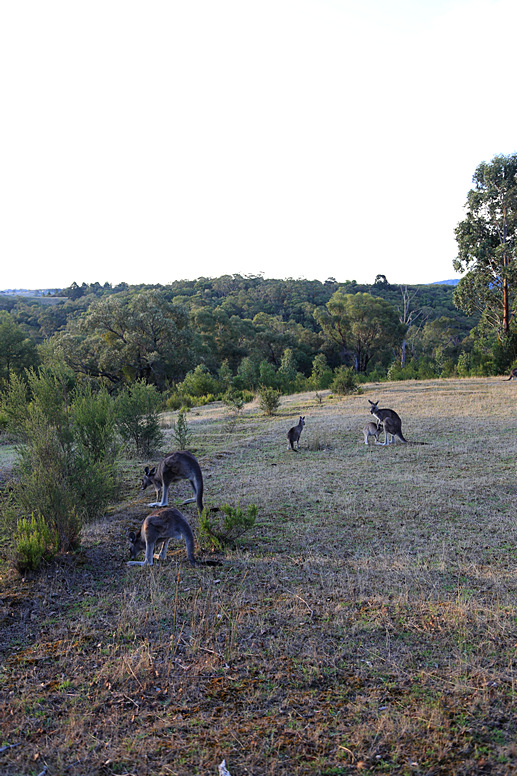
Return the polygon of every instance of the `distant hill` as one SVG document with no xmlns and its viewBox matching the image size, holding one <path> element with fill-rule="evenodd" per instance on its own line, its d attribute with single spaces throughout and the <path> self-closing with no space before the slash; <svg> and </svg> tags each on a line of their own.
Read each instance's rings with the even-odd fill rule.
<svg viewBox="0 0 517 776">
<path fill-rule="evenodd" d="M 445 280 L 434 282 L 433 281 L 432 285 L 451 285 L 455 286 L 459 283 L 459 279 L 448 279 L 450 280 Z"/>
</svg>

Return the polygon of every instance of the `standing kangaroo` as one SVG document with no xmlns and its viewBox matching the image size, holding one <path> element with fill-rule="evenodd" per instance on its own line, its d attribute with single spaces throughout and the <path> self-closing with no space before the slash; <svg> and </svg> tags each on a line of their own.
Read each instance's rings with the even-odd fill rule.
<svg viewBox="0 0 517 776">
<path fill-rule="evenodd" d="M 303 428 L 305 424 L 305 416 L 300 416 L 298 424 L 290 429 L 287 434 L 288 442 L 288 450 L 299 451 L 299 441 Z"/>
<path fill-rule="evenodd" d="M 150 514 L 145 518 L 141 527 L 136 535 L 133 531 L 128 535 L 131 543 L 130 551 L 131 559 L 127 565 L 153 566 L 154 550 L 155 546 L 158 542 L 162 542 L 162 547 L 158 559 L 162 560 L 166 558 L 168 544 L 171 538 L 178 539 L 184 538 L 186 543 L 187 558 L 193 566 L 197 564 L 194 555 L 194 540 L 193 533 L 187 521 L 181 512 L 175 508 L 168 508 Z M 143 549 L 145 549 L 145 556 L 143 561 L 134 560 Z"/>
<path fill-rule="evenodd" d="M 370 422 L 365 425 L 363 429 L 364 441 L 365 444 L 368 445 L 368 440 L 370 436 L 374 436 L 377 444 L 379 440 L 379 435 L 381 430 L 381 426 L 373 422 Z"/>
<path fill-rule="evenodd" d="M 167 456 L 154 468 L 145 467 L 141 486 L 141 490 L 145 490 L 148 486 L 153 485 L 156 491 L 156 501 L 150 504 L 151 507 L 163 507 L 168 506 L 168 496 L 169 488 L 172 483 L 185 479 L 190 481 L 194 492 L 194 498 L 183 501 L 182 505 L 196 501 L 199 513 L 203 512 L 203 479 L 201 469 L 197 460 L 189 451 L 178 451 Z M 158 501 L 161 489 L 162 491 L 161 501 Z"/>
<path fill-rule="evenodd" d="M 384 429 L 384 443 L 377 442 L 377 444 L 381 444 L 386 445 L 390 443 L 387 436 L 391 437 L 391 442 L 393 442 L 393 438 L 396 437 L 403 443 L 407 443 L 407 440 L 403 437 L 401 427 L 401 420 L 398 414 L 394 411 L 390 409 L 379 409 L 378 406 L 379 402 L 373 402 L 368 400 L 371 406 L 370 413 L 377 419 Z"/>
<path fill-rule="evenodd" d="M 510 376 L 506 379 L 509 380 L 516 379 L 517 381 L 517 367 L 515 368 L 513 368 L 510 372 Z"/>
</svg>

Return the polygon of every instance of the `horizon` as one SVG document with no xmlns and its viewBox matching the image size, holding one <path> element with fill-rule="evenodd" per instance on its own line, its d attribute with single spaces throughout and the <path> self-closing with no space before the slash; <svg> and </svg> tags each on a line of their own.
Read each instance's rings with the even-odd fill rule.
<svg viewBox="0 0 517 776">
<path fill-rule="evenodd" d="M 320 281 L 315 278 L 310 279 L 302 277 L 296 278 L 273 278 L 257 275 L 255 276 L 240 276 L 243 277 L 262 277 L 263 280 L 268 281 L 288 282 L 292 280 L 299 281 L 324 283 L 332 280 L 339 285 L 344 285 L 348 283 L 357 283 L 357 285 L 366 285 L 373 286 L 375 282 L 369 283 L 362 283 L 353 279 L 349 280 L 340 281 L 334 278 L 327 278 L 327 281 Z M 8 288 L 0 289 L 0 294 L 8 294 L 12 292 L 16 294 L 36 292 L 43 293 L 53 293 L 64 290 L 72 285 L 75 281 L 72 282 L 69 286 L 28 288 L 30 287 Z M 459 279 L 446 279 L 448 280 L 433 281 L 422 283 L 392 283 L 388 280 L 388 286 L 443 285 L 456 285 Z M 167 284 L 156 284 L 161 286 L 165 286 L 183 282 L 189 283 L 201 280 L 215 280 L 226 275 L 210 277 L 201 277 L 193 279 L 188 279 L 184 278 Z M 93 285 L 84 281 L 80 283 L 75 283 L 79 287 Z M 111 288 L 126 282 L 121 280 L 119 284 L 110 284 Z M 125 283 L 129 287 L 136 285 L 146 285 L 139 283 L 133 284 Z M 237 272 L 232 276 L 238 276 Z M 100 284 L 101 287 L 106 284 Z"/>
<path fill-rule="evenodd" d="M 500 72 L 511 71 L 517 6 L 509 0 L 395 0 L 389 6 L 379 0 L 277 0 L 170 2 L 159 0 L 151 6 L 94 0 L 86 5 L 50 0 L 45 3 L 5 3 L 0 10 L 0 62 L 9 77 L 2 86 L 4 156 L 0 192 L 3 226 L 0 236 L 4 285 L 17 289 L 31 276 L 35 287 L 68 287 L 80 271 L 86 282 L 169 283 L 189 277 L 256 274 L 278 276 L 355 277 L 361 284 L 382 273 L 393 283 L 425 284 L 430 268 L 437 277 L 455 277 L 452 263 L 458 252 L 453 231 L 462 217 L 476 167 L 496 155 L 514 153 L 516 108 L 507 98 L 507 84 Z M 492 110 L 475 111 L 481 97 L 490 94 L 490 105 L 505 105 L 505 121 L 496 121 Z M 483 66 L 470 78 L 466 63 L 474 67 L 476 51 L 483 51 Z"/>
</svg>

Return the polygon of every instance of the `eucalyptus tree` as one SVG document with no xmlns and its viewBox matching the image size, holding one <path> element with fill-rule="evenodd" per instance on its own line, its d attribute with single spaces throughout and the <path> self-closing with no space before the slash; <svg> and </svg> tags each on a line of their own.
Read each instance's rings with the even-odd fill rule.
<svg viewBox="0 0 517 776">
<path fill-rule="evenodd" d="M 501 343 L 507 340 L 513 318 L 512 304 L 517 284 L 516 238 L 517 234 L 517 153 L 508 156 L 496 155 L 490 163 L 482 162 L 477 168 L 473 177 L 474 186 L 467 194 L 466 217 L 456 227 L 455 232 L 458 248 L 458 255 L 453 264 L 455 271 L 467 273 L 460 280 L 454 295 L 455 304 L 469 315 L 476 311 L 482 312 L 482 322 L 496 332 Z"/>
<path fill-rule="evenodd" d="M 170 301 L 163 292 L 156 290 L 145 290 L 133 294 L 106 296 L 93 303 L 81 319 L 71 322 L 64 332 L 57 334 L 52 347 L 75 372 L 102 379 L 114 385 L 140 380 L 163 389 L 168 380 L 181 380 L 194 364 L 193 347 L 194 338 L 186 309 Z"/>
<path fill-rule="evenodd" d="M 374 297 L 367 293 L 345 294 L 337 290 L 331 297 L 325 308 L 318 308 L 315 312 L 315 316 L 327 339 L 339 347 L 342 363 L 351 363 L 357 372 L 365 372 L 371 360 L 389 348 L 399 347 L 407 327 L 400 322 L 397 310 L 382 298 Z"/>
<path fill-rule="evenodd" d="M 26 335 L 21 326 L 16 323 L 10 313 L 2 310 L 0 314 L 0 379 L 7 380 L 11 372 L 20 375 L 24 373 L 25 369 L 36 366 L 40 363 L 35 341 Z"/>
</svg>

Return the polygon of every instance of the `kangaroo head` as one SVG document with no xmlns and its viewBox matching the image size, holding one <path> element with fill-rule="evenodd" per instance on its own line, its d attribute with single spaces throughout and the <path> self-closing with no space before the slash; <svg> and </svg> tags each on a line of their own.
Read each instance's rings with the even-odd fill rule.
<svg viewBox="0 0 517 776">
<path fill-rule="evenodd" d="M 305 425 L 305 416 L 300 416 L 299 423 L 302 427 Z"/>
<path fill-rule="evenodd" d="M 137 534 L 130 532 L 128 537 L 130 542 L 130 558 L 132 559 L 136 558 L 140 551 L 144 548 L 145 544 L 142 540 L 141 533 L 140 529 Z"/>
<path fill-rule="evenodd" d="M 379 402 L 373 402 L 370 400 L 368 400 L 371 406 L 370 411 L 371 414 L 373 414 L 377 411 Z"/>
<path fill-rule="evenodd" d="M 156 466 L 149 470 L 149 467 L 145 467 L 144 472 L 144 476 L 142 479 L 141 490 L 145 490 L 148 487 L 153 484 L 153 477 L 156 473 Z"/>
</svg>

